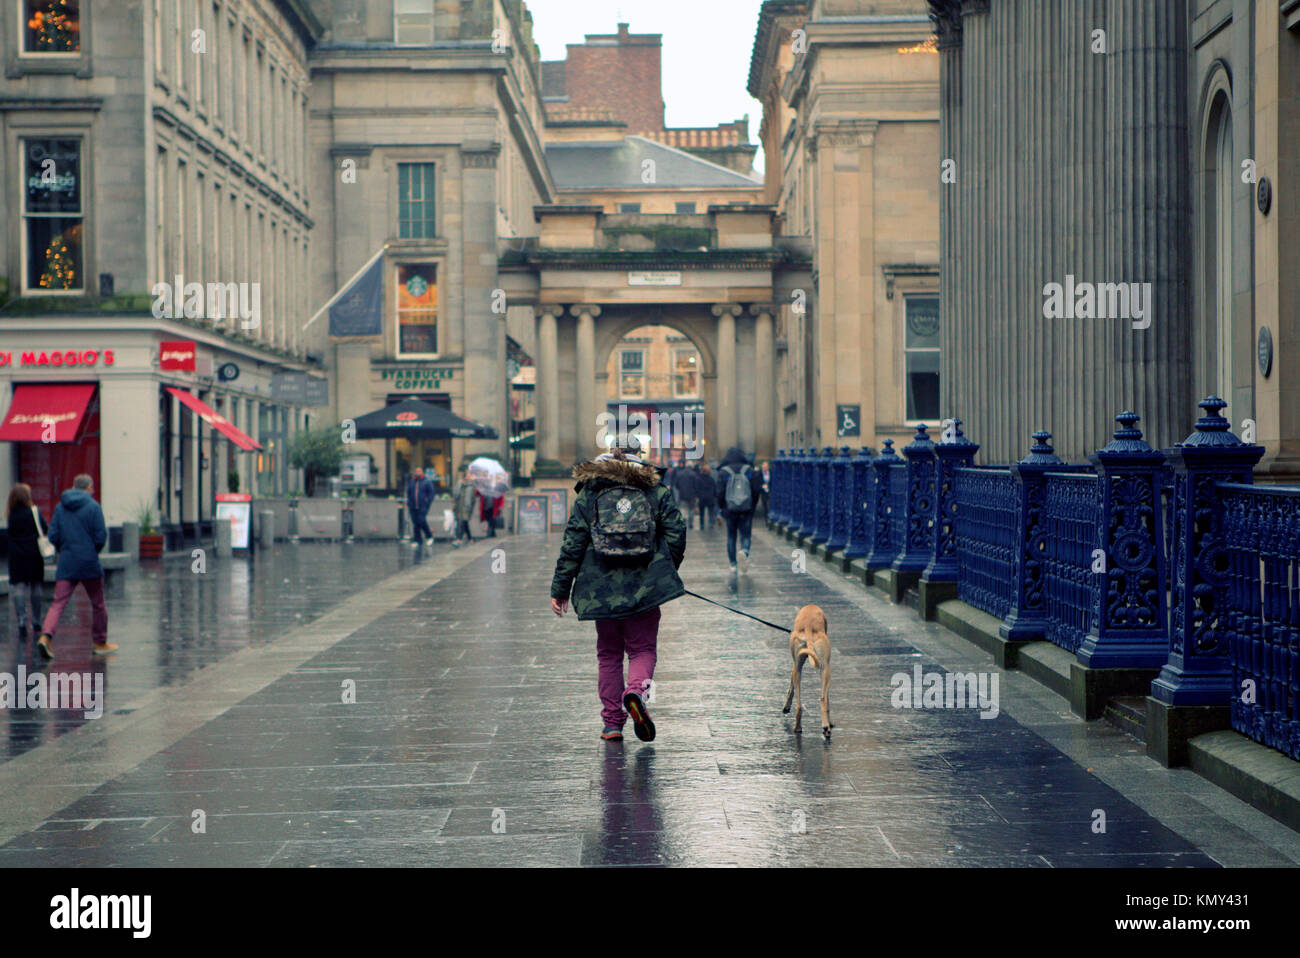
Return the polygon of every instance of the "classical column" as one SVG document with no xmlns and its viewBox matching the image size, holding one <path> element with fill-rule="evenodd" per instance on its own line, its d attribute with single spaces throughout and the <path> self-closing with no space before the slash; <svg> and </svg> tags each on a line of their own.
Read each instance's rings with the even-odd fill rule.
<svg viewBox="0 0 1300 958">
<path fill-rule="evenodd" d="M 736 398 L 736 334 L 735 319 L 742 313 L 742 307 L 734 304 L 719 304 L 712 307 L 713 314 L 718 317 L 717 378 L 718 409 L 712 412 L 717 423 L 718 450 L 710 452 L 710 458 L 716 457 L 720 460 L 729 448 L 738 443 L 738 422 Z"/>
<path fill-rule="evenodd" d="M 754 375 L 756 404 L 756 447 L 754 451 L 757 461 L 770 458 L 775 454 L 776 444 L 775 404 L 772 397 L 776 390 L 776 378 L 773 325 L 773 315 L 778 308 L 777 304 L 757 304 L 750 307 L 751 313 L 755 316 L 756 354 Z"/>
<path fill-rule="evenodd" d="M 599 316 L 602 310 L 599 306 L 583 304 L 571 307 L 570 313 L 577 318 L 576 335 L 576 382 L 578 455 L 585 458 L 589 451 L 588 447 L 593 446 L 597 428 L 597 418 L 595 379 L 596 374 L 595 361 L 594 317 Z"/>
<path fill-rule="evenodd" d="M 564 312 L 564 306 L 546 305 L 540 308 L 538 336 L 538 364 L 535 387 L 538 394 L 536 408 L 538 419 L 536 433 L 539 458 L 555 460 L 559 458 L 559 404 L 557 316 Z"/>
</svg>

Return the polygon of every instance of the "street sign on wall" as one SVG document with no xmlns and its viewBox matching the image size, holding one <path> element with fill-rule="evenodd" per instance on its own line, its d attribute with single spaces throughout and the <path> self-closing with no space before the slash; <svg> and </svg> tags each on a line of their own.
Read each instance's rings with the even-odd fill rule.
<svg viewBox="0 0 1300 958">
<path fill-rule="evenodd" d="M 842 404 L 837 406 L 837 437 L 859 437 L 861 432 L 860 423 L 861 419 L 860 412 L 860 404 Z"/>
</svg>

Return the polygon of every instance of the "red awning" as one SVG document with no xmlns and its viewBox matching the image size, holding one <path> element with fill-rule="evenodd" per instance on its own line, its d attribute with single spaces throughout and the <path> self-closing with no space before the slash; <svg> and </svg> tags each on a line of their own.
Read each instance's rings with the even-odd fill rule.
<svg viewBox="0 0 1300 958">
<path fill-rule="evenodd" d="M 4 421 L 0 426 L 0 441 L 25 442 L 39 442 L 45 440 L 47 424 L 54 423 L 54 442 L 75 443 L 83 420 L 96 388 L 95 383 L 57 384 L 36 384 L 20 383 L 15 386 L 14 397 Z"/>
<path fill-rule="evenodd" d="M 166 387 L 167 391 L 196 413 L 204 421 L 224 435 L 243 451 L 260 450 L 264 448 L 232 424 L 225 418 L 187 391 L 174 387 Z"/>
</svg>

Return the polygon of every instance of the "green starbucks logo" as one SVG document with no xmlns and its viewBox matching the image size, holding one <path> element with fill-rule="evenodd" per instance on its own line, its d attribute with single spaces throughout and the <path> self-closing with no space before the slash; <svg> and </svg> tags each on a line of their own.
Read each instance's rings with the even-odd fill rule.
<svg viewBox="0 0 1300 958">
<path fill-rule="evenodd" d="M 420 298 L 425 294 L 428 289 L 428 284 L 420 275 L 415 275 L 409 279 L 406 285 L 407 290 L 410 295 L 415 298 Z"/>
</svg>

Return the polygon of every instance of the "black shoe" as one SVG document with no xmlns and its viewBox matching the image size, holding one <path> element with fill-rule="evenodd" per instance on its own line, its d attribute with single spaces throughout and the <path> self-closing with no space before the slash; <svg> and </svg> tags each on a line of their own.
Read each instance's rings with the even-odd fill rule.
<svg viewBox="0 0 1300 958">
<path fill-rule="evenodd" d="M 649 742 L 654 740 L 656 732 L 654 723 L 651 719 L 641 696 L 634 692 L 628 692 L 624 699 L 624 707 L 632 717 L 635 733 L 638 739 Z"/>
</svg>

